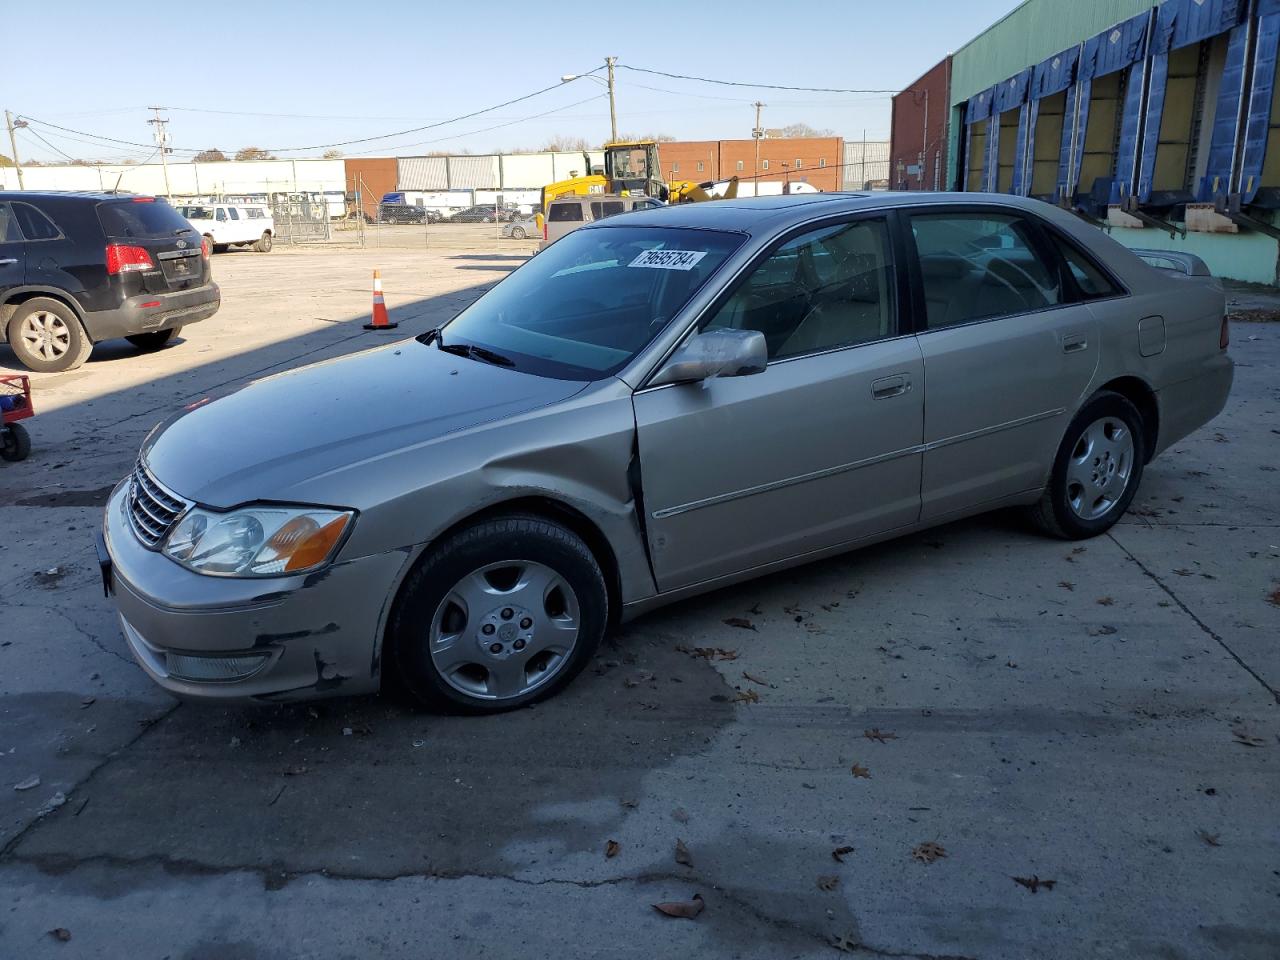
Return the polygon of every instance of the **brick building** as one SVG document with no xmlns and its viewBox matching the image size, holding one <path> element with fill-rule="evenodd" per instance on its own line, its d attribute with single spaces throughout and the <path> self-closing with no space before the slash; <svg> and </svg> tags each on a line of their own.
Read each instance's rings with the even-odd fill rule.
<svg viewBox="0 0 1280 960">
<path fill-rule="evenodd" d="M 890 183 L 894 190 L 941 190 L 947 187 L 946 160 L 951 109 L 950 100 L 951 57 L 947 57 L 928 71 L 892 100 L 890 163 Z"/>
<path fill-rule="evenodd" d="M 842 139 L 838 137 L 820 138 L 765 138 L 760 141 L 760 170 L 755 170 L 755 141 L 750 139 L 709 141 L 674 141 L 661 143 L 659 149 L 662 174 L 667 181 L 680 180 L 704 181 L 725 180 L 737 176 L 748 182 L 754 179 L 764 182 L 806 182 L 823 192 L 841 190 Z"/>
</svg>

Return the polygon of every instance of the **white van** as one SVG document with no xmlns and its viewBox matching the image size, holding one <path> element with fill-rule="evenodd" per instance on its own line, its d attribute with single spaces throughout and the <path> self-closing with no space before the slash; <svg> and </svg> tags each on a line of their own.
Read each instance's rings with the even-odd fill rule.
<svg viewBox="0 0 1280 960">
<path fill-rule="evenodd" d="M 177 211 L 190 222 L 194 228 L 208 240 L 213 252 L 220 252 L 232 245 L 251 245 L 253 250 L 265 253 L 272 249 L 274 230 L 274 220 L 269 207 L 261 204 L 236 204 L 213 202 L 210 203 L 179 205 Z"/>
</svg>

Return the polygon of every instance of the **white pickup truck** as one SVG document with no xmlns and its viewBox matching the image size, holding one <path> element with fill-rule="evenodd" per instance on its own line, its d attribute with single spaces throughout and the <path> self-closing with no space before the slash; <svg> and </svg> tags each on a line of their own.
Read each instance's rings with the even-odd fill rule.
<svg viewBox="0 0 1280 960">
<path fill-rule="evenodd" d="M 221 252 L 231 245 L 251 245 L 253 250 L 264 253 L 272 249 L 274 230 L 274 221 L 270 209 L 265 205 L 210 202 L 210 203 L 181 205 L 177 207 L 179 213 L 189 221 L 195 229 L 209 241 L 211 252 Z"/>
</svg>

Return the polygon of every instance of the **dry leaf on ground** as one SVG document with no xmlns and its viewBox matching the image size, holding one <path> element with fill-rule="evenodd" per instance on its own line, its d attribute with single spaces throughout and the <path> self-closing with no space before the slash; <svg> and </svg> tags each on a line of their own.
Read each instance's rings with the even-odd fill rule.
<svg viewBox="0 0 1280 960">
<path fill-rule="evenodd" d="M 1220 834 L 1211 834 L 1201 828 L 1196 831 L 1196 836 L 1200 839 L 1207 845 L 1215 847 L 1221 846 L 1220 838 Z"/>
<path fill-rule="evenodd" d="M 1263 747 L 1266 743 L 1264 738 L 1255 735 L 1250 731 L 1242 727 L 1236 727 L 1231 730 L 1236 743 L 1242 745 L 1252 747 Z"/>
<path fill-rule="evenodd" d="M 652 905 L 654 909 L 668 917 L 692 919 L 699 915 L 706 906 L 700 894 L 695 894 L 690 901 L 666 902 Z"/>
<path fill-rule="evenodd" d="M 615 857 L 620 851 L 620 844 L 615 840 L 608 840 L 605 849 L 605 855 L 607 859 Z"/>
<path fill-rule="evenodd" d="M 856 762 L 851 766 L 851 773 L 854 777 L 870 779 L 871 775 L 868 768 Z"/>
<path fill-rule="evenodd" d="M 749 619 L 738 617 L 730 617 L 723 620 L 723 623 L 729 626 L 758 632 L 756 627 Z"/>
<path fill-rule="evenodd" d="M 818 888 L 823 891 L 829 892 L 835 890 L 839 884 L 839 877 L 835 875 L 822 875 L 817 878 L 816 883 Z"/>
<path fill-rule="evenodd" d="M 1090 636 L 1104 636 L 1113 635 L 1118 632 L 1114 626 L 1104 625 L 1095 630 L 1090 631 Z"/>
<path fill-rule="evenodd" d="M 655 679 L 654 674 L 650 672 L 641 672 L 630 677 L 625 678 L 623 682 L 625 687 L 629 688 L 633 688 L 641 684 L 650 682 Z"/>
<path fill-rule="evenodd" d="M 763 678 L 751 674 L 745 671 L 744 670 L 742 676 L 749 681 L 765 686 L 772 686 L 769 682 Z"/>
<path fill-rule="evenodd" d="M 72 935 L 68 929 L 59 927 L 49 930 L 48 934 L 55 939 L 61 942 L 67 942 L 72 939 Z"/>
<path fill-rule="evenodd" d="M 1031 893 L 1035 893 L 1041 888 L 1048 890 L 1052 890 L 1056 884 L 1056 880 L 1041 880 L 1036 874 L 1029 877 L 1012 877 L 1014 882 L 1029 889 Z"/>
<path fill-rule="evenodd" d="M 1277 587 L 1268 594 L 1266 599 L 1270 603 L 1277 606 L 1280 606 L 1280 587 Z"/>
<path fill-rule="evenodd" d="M 927 841 L 920 844 L 912 850 L 912 857 L 917 860 L 924 863 L 931 863 L 939 859 L 947 856 L 947 852 L 943 846 L 933 841 Z"/>
<path fill-rule="evenodd" d="M 1063 580 L 1059 582 L 1058 586 L 1065 589 L 1069 591 L 1074 591 L 1076 585 L 1072 582 Z"/>
<path fill-rule="evenodd" d="M 692 867 L 693 865 L 692 859 L 689 851 L 682 839 L 677 839 L 674 854 L 675 861 L 683 866 Z"/>
<path fill-rule="evenodd" d="M 675 808 L 671 814 L 672 818 L 678 822 L 683 823 L 687 823 L 689 820 L 689 814 L 682 808 Z"/>
<path fill-rule="evenodd" d="M 1114 605 L 1115 601 L 1111 596 L 1105 596 L 1097 599 L 1097 604 L 1105 606 L 1110 606 Z"/>
<path fill-rule="evenodd" d="M 831 934 L 830 945 L 839 952 L 850 953 L 854 953 L 861 950 L 861 942 L 846 935 L 841 935 Z"/>
<path fill-rule="evenodd" d="M 831 855 L 834 860 L 839 863 L 843 863 L 845 856 L 854 852 L 854 847 L 846 845 L 833 849 Z"/>
<path fill-rule="evenodd" d="M 733 702 L 758 703 L 760 699 L 759 695 L 754 689 L 748 688 L 747 690 L 738 692 L 733 699 Z"/>
<path fill-rule="evenodd" d="M 881 743 L 885 743 L 889 740 L 897 739 L 897 735 L 889 731 L 882 731 L 878 728 L 873 728 L 869 730 L 864 730 L 864 737 L 869 740 L 873 740 Z"/>
</svg>

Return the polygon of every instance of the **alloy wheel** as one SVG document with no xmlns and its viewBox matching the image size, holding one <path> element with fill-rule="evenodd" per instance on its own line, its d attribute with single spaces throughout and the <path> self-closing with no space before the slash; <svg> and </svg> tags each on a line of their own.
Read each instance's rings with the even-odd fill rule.
<svg viewBox="0 0 1280 960">
<path fill-rule="evenodd" d="M 71 345 L 71 331 L 64 319 L 49 311 L 39 310 L 31 314 L 22 321 L 19 331 L 19 335 L 30 352 L 46 361 L 55 361 L 67 353 Z"/>
<path fill-rule="evenodd" d="M 1134 468 L 1135 450 L 1133 437 L 1127 425 L 1116 417 L 1103 417 L 1090 424 L 1081 434 L 1068 459 L 1066 475 L 1066 497 L 1071 510 L 1079 517 L 1086 520 L 1097 520 L 1109 512 L 1124 495 Z"/>
</svg>

